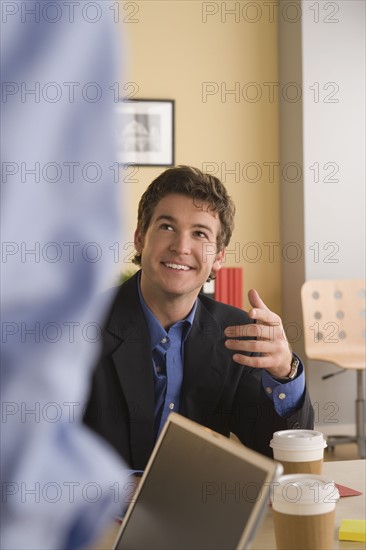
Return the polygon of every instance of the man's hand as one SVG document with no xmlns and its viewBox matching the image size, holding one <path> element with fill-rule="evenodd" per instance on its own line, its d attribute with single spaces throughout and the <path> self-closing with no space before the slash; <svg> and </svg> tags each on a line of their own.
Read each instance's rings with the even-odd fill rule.
<svg viewBox="0 0 366 550">
<path fill-rule="evenodd" d="M 239 352 L 257 352 L 262 355 L 258 357 L 249 357 L 240 353 L 234 354 L 233 360 L 240 364 L 246 365 L 250 367 L 263 368 L 267 370 L 272 377 L 279 378 L 286 378 L 289 374 L 291 369 L 292 353 L 284 331 L 281 319 L 278 315 L 268 309 L 260 297 L 257 291 L 253 289 L 249 291 L 248 296 L 252 308 L 249 312 L 249 317 L 256 320 L 256 324 L 232 326 L 225 329 L 225 334 L 229 339 L 225 342 L 226 348 Z M 256 340 L 235 340 L 236 337 L 242 337 L 245 336 L 251 338 L 256 337 Z"/>
</svg>

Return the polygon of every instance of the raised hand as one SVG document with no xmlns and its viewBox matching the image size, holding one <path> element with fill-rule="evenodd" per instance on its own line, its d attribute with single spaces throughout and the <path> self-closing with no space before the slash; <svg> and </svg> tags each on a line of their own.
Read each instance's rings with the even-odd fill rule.
<svg viewBox="0 0 366 550">
<path fill-rule="evenodd" d="M 250 318 L 255 319 L 257 324 L 230 326 L 225 329 L 225 335 L 229 338 L 225 343 L 226 347 L 231 350 L 238 352 L 233 355 L 233 360 L 238 363 L 252 367 L 266 369 L 273 377 L 280 378 L 286 378 L 291 370 L 292 351 L 286 338 L 281 318 L 267 307 L 260 297 L 256 290 L 252 289 L 248 292 L 248 297 L 252 308 L 249 312 Z M 256 352 L 262 354 L 259 356 L 246 356 L 239 352 Z M 256 340 L 240 340 L 234 339 L 241 336 L 256 337 Z"/>
</svg>

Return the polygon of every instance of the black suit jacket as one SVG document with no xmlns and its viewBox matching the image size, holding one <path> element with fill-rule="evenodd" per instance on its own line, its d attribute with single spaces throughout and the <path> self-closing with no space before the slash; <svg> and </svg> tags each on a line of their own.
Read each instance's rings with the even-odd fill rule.
<svg viewBox="0 0 366 550">
<path fill-rule="evenodd" d="M 260 370 L 239 365 L 231 360 L 233 353 L 224 347 L 225 337 L 223 331 L 226 326 L 252 323 L 245 311 L 215 301 L 203 295 L 199 295 L 195 318 L 184 348 L 184 370 L 179 413 L 228 437 L 231 431 L 246 445 L 268 456 L 272 456 L 269 442 L 275 430 L 313 427 L 313 410 L 306 390 L 301 407 L 286 419 L 279 417 L 262 387 Z M 144 469 L 154 446 L 154 389 L 149 331 L 140 305 L 136 275 L 120 287 L 104 332 L 102 356 L 94 374 L 90 396 L 85 415 L 85 422 L 99 434 L 111 443 L 133 469 Z"/>
</svg>

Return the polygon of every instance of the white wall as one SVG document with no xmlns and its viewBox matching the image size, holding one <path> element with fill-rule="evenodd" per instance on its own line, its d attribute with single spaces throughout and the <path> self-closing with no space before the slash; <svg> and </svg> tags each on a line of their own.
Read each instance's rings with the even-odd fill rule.
<svg viewBox="0 0 366 550">
<path fill-rule="evenodd" d="M 319 278 L 350 278 L 363 276 L 365 265 L 365 93 L 365 1 L 342 1 L 326 3 L 339 7 L 339 11 L 331 16 L 339 22 L 331 23 L 314 23 L 314 12 L 308 8 L 303 10 L 302 44 L 303 62 L 303 76 L 304 172 L 305 232 L 306 252 L 305 265 L 306 279 Z M 314 170 L 310 169 L 317 162 L 321 173 L 319 183 L 314 182 Z M 319 241 L 319 262 L 315 257 L 318 247 L 309 248 Z M 336 182 L 328 182 L 323 180 L 332 173 Z M 327 163 L 333 163 L 325 169 L 321 168 Z M 326 243 L 334 243 L 325 250 Z M 323 8 L 319 15 L 327 13 Z M 334 256 L 328 257 L 333 252 Z"/>
<path fill-rule="evenodd" d="M 303 74 L 303 129 L 304 183 L 305 271 L 305 279 L 340 278 L 351 278 L 364 277 L 365 261 L 365 2 L 343 0 L 330 3 L 326 11 L 324 2 L 319 3 L 319 22 L 314 21 L 316 13 L 309 9 L 303 9 L 302 40 Z M 341 425 L 353 424 L 354 419 L 354 407 L 356 376 L 355 371 L 350 371 L 323 382 L 320 377 L 328 372 L 337 371 L 333 366 L 311 361 L 308 369 L 312 398 L 316 405 L 319 423 L 324 425 L 325 431 L 337 432 L 337 419 Z M 315 171 L 311 166 L 319 170 L 319 182 L 315 181 Z M 327 176 L 337 181 L 326 181 Z"/>
<path fill-rule="evenodd" d="M 349 0 L 311 2 L 302 0 L 301 20 L 294 26 L 280 20 L 280 48 L 281 80 L 302 82 L 302 118 L 299 113 L 299 105 L 293 106 L 283 101 L 281 108 L 281 159 L 288 162 L 289 158 L 302 161 L 303 179 L 294 190 L 282 185 L 282 239 L 289 241 L 292 235 L 303 248 L 304 253 L 303 262 L 294 267 L 283 263 L 283 296 L 290 289 L 284 307 L 284 319 L 299 321 L 298 293 L 303 280 L 333 278 L 363 278 L 365 274 L 365 19 L 365 2 Z M 320 380 L 322 375 L 338 370 L 335 366 L 308 360 L 307 376 L 319 428 L 328 433 L 339 433 L 341 426 L 354 428 L 354 402 L 356 395 L 356 373 L 350 371 L 325 381 Z M 302 232 L 293 217 L 286 222 L 286 213 L 292 206 L 298 213 L 299 223 L 304 223 Z M 296 346 L 301 353 L 304 344 L 300 341 Z"/>
</svg>

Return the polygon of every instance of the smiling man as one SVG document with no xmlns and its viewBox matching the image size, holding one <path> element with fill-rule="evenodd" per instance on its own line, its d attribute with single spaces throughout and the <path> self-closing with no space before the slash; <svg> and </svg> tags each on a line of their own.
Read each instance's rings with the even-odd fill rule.
<svg viewBox="0 0 366 550">
<path fill-rule="evenodd" d="M 95 372 L 85 419 L 86 423 L 110 442 L 134 469 L 144 469 L 155 442 L 170 412 L 174 411 L 227 436 L 232 432 L 246 445 L 266 455 L 272 456 L 269 442 L 275 430 L 297 428 L 313 428 L 313 412 L 305 384 L 303 365 L 291 350 L 285 337 L 281 319 L 267 308 L 255 290 L 248 292 L 252 309 L 248 312 L 215 301 L 200 293 L 203 284 L 220 270 L 233 229 L 235 208 L 225 188 L 217 178 L 186 165 L 166 170 L 152 182 L 140 200 L 135 238 L 136 262 L 142 269 L 120 288 L 104 331 L 103 355 Z"/>
<path fill-rule="evenodd" d="M 178 193 L 172 193 L 162 198 L 155 208 L 146 232 L 139 227 L 135 234 L 135 247 L 141 257 L 141 293 L 146 303 L 165 329 L 186 317 L 191 310 L 201 288 L 212 272 L 214 273 L 220 269 L 223 256 L 223 249 L 215 253 L 217 239 L 220 232 L 220 217 L 210 209 L 210 205 Z"/>
</svg>

